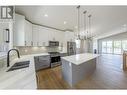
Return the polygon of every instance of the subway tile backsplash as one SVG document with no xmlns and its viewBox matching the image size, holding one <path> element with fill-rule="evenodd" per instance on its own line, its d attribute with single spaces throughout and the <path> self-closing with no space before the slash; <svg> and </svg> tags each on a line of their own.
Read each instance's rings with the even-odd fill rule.
<svg viewBox="0 0 127 95">
<path fill-rule="evenodd" d="M 54 52 L 58 52 L 63 50 L 59 47 L 30 47 L 23 46 L 19 47 L 14 47 L 19 50 L 21 56 L 22 55 L 34 54 L 41 53 Z"/>
</svg>

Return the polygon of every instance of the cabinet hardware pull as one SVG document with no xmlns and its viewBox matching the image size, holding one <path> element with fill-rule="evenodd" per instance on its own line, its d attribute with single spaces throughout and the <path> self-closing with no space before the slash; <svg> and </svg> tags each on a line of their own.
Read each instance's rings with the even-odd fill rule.
<svg viewBox="0 0 127 95">
<path fill-rule="evenodd" d="M 4 38 L 6 43 L 9 43 L 10 41 L 9 42 L 10 38 L 10 33 L 9 29 L 5 29 L 4 34 L 3 32 L 3 36 Z"/>
</svg>

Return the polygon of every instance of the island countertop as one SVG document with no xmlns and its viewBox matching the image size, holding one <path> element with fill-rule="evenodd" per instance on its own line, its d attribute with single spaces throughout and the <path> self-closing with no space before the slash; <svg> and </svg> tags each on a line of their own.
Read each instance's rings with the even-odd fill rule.
<svg viewBox="0 0 127 95">
<path fill-rule="evenodd" d="M 81 53 L 83 54 L 79 54 L 68 56 L 63 57 L 61 58 L 72 63 L 76 65 L 79 65 L 92 59 L 99 57 L 99 54 L 85 53 Z"/>
</svg>

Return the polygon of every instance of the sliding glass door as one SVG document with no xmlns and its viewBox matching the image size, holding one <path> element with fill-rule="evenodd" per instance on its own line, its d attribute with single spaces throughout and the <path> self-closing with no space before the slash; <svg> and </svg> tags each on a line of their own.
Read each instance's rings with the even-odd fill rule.
<svg viewBox="0 0 127 95">
<path fill-rule="evenodd" d="M 107 53 L 113 53 L 112 41 L 107 41 Z"/>
<path fill-rule="evenodd" d="M 112 41 L 103 41 L 102 44 L 102 53 L 113 53 Z"/>
<path fill-rule="evenodd" d="M 123 40 L 122 43 L 122 47 L 123 51 L 126 50 L 127 50 L 127 40 Z"/>
<path fill-rule="evenodd" d="M 106 53 L 107 49 L 107 44 L 104 40 L 104 42 L 102 42 L 102 53 Z"/>
<path fill-rule="evenodd" d="M 114 54 L 121 54 L 122 52 L 122 50 L 121 41 L 114 41 L 114 47 L 113 45 L 114 50 Z"/>
<path fill-rule="evenodd" d="M 102 53 L 111 54 L 122 54 L 124 50 L 127 50 L 127 40 L 121 40 L 123 41 L 119 40 L 117 41 L 102 41 Z"/>
</svg>

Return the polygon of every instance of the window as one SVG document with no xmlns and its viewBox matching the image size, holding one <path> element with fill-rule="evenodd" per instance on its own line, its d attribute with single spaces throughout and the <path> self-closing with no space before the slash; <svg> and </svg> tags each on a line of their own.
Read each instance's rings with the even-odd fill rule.
<svg viewBox="0 0 127 95">
<path fill-rule="evenodd" d="M 124 50 L 127 50 L 127 40 L 121 40 L 123 41 L 119 40 L 117 41 L 103 41 L 102 44 L 102 53 L 109 53 L 118 54 L 122 54 Z"/>
<path fill-rule="evenodd" d="M 121 47 L 121 41 L 114 41 L 114 47 L 113 45 L 114 50 L 114 54 L 121 54 L 122 53 L 121 50 L 122 45 Z"/>
<path fill-rule="evenodd" d="M 106 46 L 107 48 L 106 42 L 102 42 L 102 53 L 106 53 Z"/>
<path fill-rule="evenodd" d="M 103 41 L 102 44 L 102 53 L 113 53 L 112 41 Z"/>
<path fill-rule="evenodd" d="M 113 53 L 112 41 L 107 41 L 107 53 Z"/>
<path fill-rule="evenodd" d="M 127 40 L 123 40 L 122 43 L 122 48 L 123 50 L 127 50 Z"/>
</svg>

